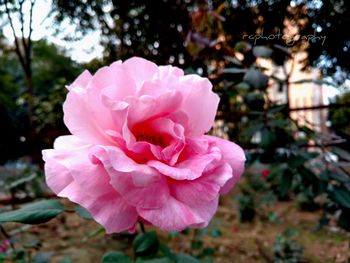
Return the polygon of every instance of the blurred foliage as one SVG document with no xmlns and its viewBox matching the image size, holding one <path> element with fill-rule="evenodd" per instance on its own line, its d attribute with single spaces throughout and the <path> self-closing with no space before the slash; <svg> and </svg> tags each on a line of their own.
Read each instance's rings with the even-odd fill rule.
<svg viewBox="0 0 350 263">
<path fill-rule="evenodd" d="M 41 149 L 50 146 L 54 138 L 58 135 L 67 132 L 63 122 L 62 102 L 64 101 L 66 93 L 65 85 L 73 81 L 82 70 L 82 67 L 68 57 L 65 52 L 54 45 L 49 43 L 45 40 L 41 40 L 33 43 L 33 72 L 34 96 L 33 100 L 34 104 L 34 120 L 35 132 L 41 136 L 36 136 L 36 140 L 37 147 Z M 27 96 L 24 76 L 21 70 L 19 62 L 15 56 L 12 49 L 8 45 L 0 55 L 0 83 L 1 87 L 0 100 L 0 116 L 3 121 L 3 129 L 0 129 L 0 164 L 8 160 L 30 153 L 26 142 L 29 135 L 27 113 Z"/>
<path fill-rule="evenodd" d="M 23 117 L 16 102 L 17 99 L 20 95 L 23 83 L 23 76 L 21 72 L 19 64 L 14 54 L 5 52 L 0 55 L 1 60 L 0 67 L 0 85 L 1 89 L 0 96 L 0 114 L 2 122 L 2 127 L 0 130 L 0 163 L 13 158 L 24 155 L 23 151 L 20 151 L 19 131 L 22 125 Z"/>
<path fill-rule="evenodd" d="M 192 240 L 191 255 L 187 254 L 174 252 L 166 245 L 166 241 L 159 238 L 156 232 L 151 232 L 141 233 L 136 236 L 132 244 L 134 256 L 134 260 L 123 252 L 115 251 L 108 252 L 103 256 L 102 261 L 104 263 L 114 262 L 157 263 L 197 263 L 202 262 L 209 263 L 214 262 L 215 249 L 211 247 L 204 247 L 203 242 L 204 236 L 208 234 L 208 229 L 199 229 L 193 231 L 194 236 Z M 189 235 L 189 231 L 187 230 L 180 233 L 172 233 L 172 235 Z M 221 235 L 213 235 L 214 232 L 210 232 L 212 237 L 217 237 Z M 217 228 L 211 228 L 212 230 Z"/>
<path fill-rule="evenodd" d="M 24 200 L 33 200 L 42 196 L 46 187 L 43 181 L 44 176 L 42 171 L 37 165 L 31 164 L 19 160 L 6 163 L 5 165 L 0 167 L 0 186 L 2 190 L 1 193 L 11 196 L 12 202 Z"/>
<path fill-rule="evenodd" d="M 349 124 L 350 116 L 350 108 L 348 105 L 347 107 L 335 108 L 330 108 L 329 115 L 328 117 L 330 122 L 331 122 L 331 126 L 340 136 L 345 137 L 349 140 L 350 138 L 350 122 Z M 350 92 L 347 92 L 334 98 L 333 103 L 338 104 L 350 104 Z M 349 146 L 350 144 L 346 144 Z"/>
<path fill-rule="evenodd" d="M 281 233 L 277 235 L 273 246 L 273 262 L 276 263 L 298 263 L 305 262 L 302 260 L 303 252 L 303 247 L 299 245 L 295 239 L 295 236 L 299 233 L 294 229 L 287 229 Z"/>
</svg>

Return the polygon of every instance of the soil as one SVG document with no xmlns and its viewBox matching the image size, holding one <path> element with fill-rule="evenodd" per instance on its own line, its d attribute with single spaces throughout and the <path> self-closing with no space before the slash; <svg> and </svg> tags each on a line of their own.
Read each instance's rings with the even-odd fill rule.
<svg viewBox="0 0 350 263">
<path fill-rule="evenodd" d="M 208 234 L 202 237 L 203 247 L 214 248 L 214 262 L 223 263 L 242 263 L 271 262 L 272 256 L 272 249 L 276 235 L 280 233 L 287 228 L 297 229 L 299 234 L 295 237 L 298 243 L 304 247 L 303 262 L 325 262 L 348 263 L 350 258 L 350 239 L 348 233 L 342 231 L 334 226 L 315 231 L 315 225 L 321 215 L 321 211 L 308 212 L 299 210 L 294 202 L 278 202 L 270 209 L 279 215 L 279 222 L 273 223 L 266 219 L 256 218 L 252 223 L 240 223 L 236 207 L 232 196 L 225 196 L 209 228 L 219 229 L 220 236 L 214 237 Z M 17 224 L 6 224 L 6 230 L 15 234 L 15 245 L 26 244 L 27 247 L 34 246 L 31 250 L 34 255 L 39 251 L 50 258 L 50 262 L 55 263 L 69 257 L 73 263 L 91 263 L 100 262 L 102 255 L 110 250 L 122 251 L 132 256 L 132 241 L 135 236 L 128 233 L 108 235 L 104 233 L 88 238 L 100 226 L 93 221 L 83 219 L 74 213 L 74 205 L 65 199 L 65 206 L 67 210 L 73 212 L 67 212 L 45 224 L 34 226 L 25 226 Z M 200 252 L 191 250 L 191 242 L 198 231 L 192 230 L 186 235 L 181 233 L 175 234 L 170 234 L 157 230 L 161 239 L 167 243 L 173 251 L 195 254 Z"/>
</svg>

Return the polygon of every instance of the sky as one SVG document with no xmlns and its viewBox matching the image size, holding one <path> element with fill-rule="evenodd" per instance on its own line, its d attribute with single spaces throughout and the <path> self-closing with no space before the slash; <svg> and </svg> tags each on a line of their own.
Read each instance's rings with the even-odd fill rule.
<svg viewBox="0 0 350 263">
<path fill-rule="evenodd" d="M 102 56 L 103 49 L 99 42 L 100 31 L 95 31 L 87 35 L 78 41 L 67 41 L 63 40 L 64 36 L 63 34 L 55 35 L 55 32 L 52 26 L 53 22 L 53 18 L 48 16 L 50 11 L 51 4 L 51 0 L 36 0 L 33 11 L 33 26 L 32 39 L 37 40 L 45 38 L 50 42 L 55 44 L 67 50 L 72 59 L 78 62 L 87 62 L 94 58 Z M 9 23 L 6 23 L 3 28 L 3 32 L 5 36 L 11 43 L 15 40 Z M 60 27 L 64 29 L 64 34 L 70 34 L 74 35 L 74 26 L 71 25 L 65 20 Z M 14 26 L 18 37 L 20 33 L 20 23 L 14 16 L 13 18 Z M 23 8 L 25 14 L 25 18 L 29 18 L 29 1 L 25 1 L 25 4 Z M 27 36 L 28 33 L 28 23 L 25 32 Z"/>
</svg>

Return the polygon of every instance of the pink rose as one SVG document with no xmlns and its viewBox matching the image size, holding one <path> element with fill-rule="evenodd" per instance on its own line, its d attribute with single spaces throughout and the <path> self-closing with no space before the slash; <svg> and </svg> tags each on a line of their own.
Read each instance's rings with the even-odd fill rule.
<svg viewBox="0 0 350 263">
<path fill-rule="evenodd" d="M 107 67 L 103 67 L 92 76 L 88 71 L 83 72 L 68 88 L 69 92 L 63 107 L 64 111 L 64 120 L 72 135 L 57 138 L 52 149 L 43 151 L 47 184 L 58 196 L 66 197 L 88 209 L 96 221 L 103 225 L 108 233 L 133 229 L 139 220 L 153 225 L 165 230 L 182 230 L 188 227 L 206 227 L 217 208 L 219 195 L 228 192 L 238 180 L 243 171 L 245 158 L 243 150 L 236 144 L 216 137 L 204 135 L 212 126 L 220 98 L 212 90 L 212 86 L 208 79 L 193 75 L 185 75 L 181 69 L 170 66 L 159 66 L 142 58 L 134 57 L 124 62 L 118 61 Z"/>
</svg>

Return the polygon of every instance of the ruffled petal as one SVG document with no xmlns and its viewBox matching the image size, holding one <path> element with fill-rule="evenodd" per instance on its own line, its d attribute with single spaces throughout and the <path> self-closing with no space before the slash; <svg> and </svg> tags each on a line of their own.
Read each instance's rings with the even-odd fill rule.
<svg viewBox="0 0 350 263">
<path fill-rule="evenodd" d="M 168 116 L 170 114 L 176 111 L 181 104 L 182 100 L 182 96 L 180 92 L 176 91 L 168 91 L 163 93 L 156 98 L 148 95 L 144 95 L 139 97 L 132 97 L 126 98 L 126 102 L 128 102 L 130 106 L 129 107 L 128 118 L 129 128 L 136 124 L 150 119 Z"/>
<path fill-rule="evenodd" d="M 64 122 L 72 134 L 77 136 L 88 143 L 97 144 L 113 144 L 113 140 L 106 134 L 106 130 L 118 130 L 113 120 L 111 113 L 102 103 L 100 99 L 100 92 L 98 87 L 89 85 L 91 86 L 84 89 L 76 88 L 72 89 L 67 95 L 66 100 L 63 105 L 64 117 Z"/>
<path fill-rule="evenodd" d="M 90 211 L 95 220 L 105 227 L 108 232 L 119 232 L 130 229 L 135 225 L 138 216 L 135 208 L 127 204 L 120 195 L 109 183 L 109 178 L 103 166 L 92 162 L 89 157 L 89 152 L 92 146 L 82 143 L 76 136 L 64 136 L 58 138 L 55 143 L 56 149 L 48 150 L 43 150 L 43 158 L 45 161 L 45 173 L 48 186 L 60 197 L 66 197 L 72 201 L 81 205 Z"/>
<path fill-rule="evenodd" d="M 145 165 L 136 163 L 131 159 L 122 151 L 115 147 L 104 147 L 98 146 L 94 148 L 92 155 L 93 157 L 101 162 L 108 173 L 111 185 L 120 193 L 127 202 L 133 206 L 151 209 L 158 208 L 164 205 L 165 202 L 169 195 L 168 187 L 165 179 L 155 170 Z"/>
<path fill-rule="evenodd" d="M 219 103 L 219 99 L 218 95 L 212 92 L 212 85 L 208 79 L 200 77 L 196 75 L 187 75 L 180 78 L 180 82 L 182 86 L 182 90 L 184 98 L 182 104 L 180 108 L 186 113 L 189 119 L 188 122 L 188 126 L 184 128 L 186 128 L 186 136 L 199 136 L 209 131 L 213 125 L 216 114 L 217 108 Z"/>
<path fill-rule="evenodd" d="M 199 206 L 203 204 L 207 203 L 215 199 L 219 196 L 221 188 L 226 184 L 226 182 L 232 178 L 232 169 L 229 164 L 223 163 L 225 164 L 220 165 L 215 169 L 209 172 L 203 174 L 203 176 L 191 181 L 168 180 L 171 195 L 178 200 L 190 206 Z"/>
<path fill-rule="evenodd" d="M 108 66 L 100 68 L 94 75 L 91 80 L 91 85 L 98 88 L 99 92 L 101 93 L 111 101 L 117 101 L 122 100 L 127 96 L 133 96 L 136 92 L 136 87 L 132 77 L 124 68 L 121 61 L 117 61 Z"/>
<path fill-rule="evenodd" d="M 152 224 L 160 228 L 165 231 L 181 231 L 192 225 L 203 224 L 205 221 L 198 215 L 191 210 L 191 208 L 181 202 L 170 196 L 169 197 L 165 205 L 158 209 L 149 209 L 138 207 L 137 210 L 140 216 L 145 219 Z"/>
<path fill-rule="evenodd" d="M 67 88 L 69 91 L 73 89 L 85 89 L 89 83 L 92 78 L 92 77 L 91 73 L 87 70 L 86 70 L 81 74 L 80 74 L 76 80 L 70 85 Z"/>
<path fill-rule="evenodd" d="M 190 155 L 185 159 L 179 162 L 175 165 L 171 166 L 159 161 L 155 160 L 150 160 L 147 164 L 157 170 L 162 174 L 176 180 L 193 180 L 197 178 L 201 177 L 204 172 L 213 168 L 217 162 L 221 160 L 222 156 L 220 150 L 216 147 L 212 147 L 208 153 L 199 155 L 200 154 L 194 155 Z"/>
<path fill-rule="evenodd" d="M 240 146 L 234 143 L 217 137 L 206 135 L 205 137 L 211 142 L 215 144 L 219 148 L 223 155 L 223 161 L 227 162 L 232 168 L 233 176 L 225 185 L 222 189 L 220 193 L 224 194 L 230 191 L 231 189 L 236 183 L 238 181 L 244 170 L 245 162 L 245 156 L 244 152 Z"/>
<path fill-rule="evenodd" d="M 132 76 L 136 85 L 137 89 L 140 89 L 143 84 L 145 81 L 153 79 L 154 75 L 158 72 L 158 68 L 157 65 L 149 61 L 139 57 L 133 57 L 123 62 L 123 66 L 130 76 Z"/>
<path fill-rule="evenodd" d="M 203 222 L 196 224 L 191 225 L 191 227 L 196 228 L 203 228 L 207 226 L 217 210 L 219 202 L 219 196 L 216 197 L 216 198 L 206 203 L 199 204 L 191 207 L 191 210 L 200 217 L 201 217 Z"/>
<path fill-rule="evenodd" d="M 159 66 L 157 72 L 151 80 L 144 81 L 138 92 L 138 96 L 146 95 L 150 95 L 154 97 L 158 97 L 161 94 L 167 91 L 172 90 L 178 90 L 181 85 L 179 82 L 179 78 L 184 75 L 184 71 L 176 67 L 170 66 Z"/>
</svg>

